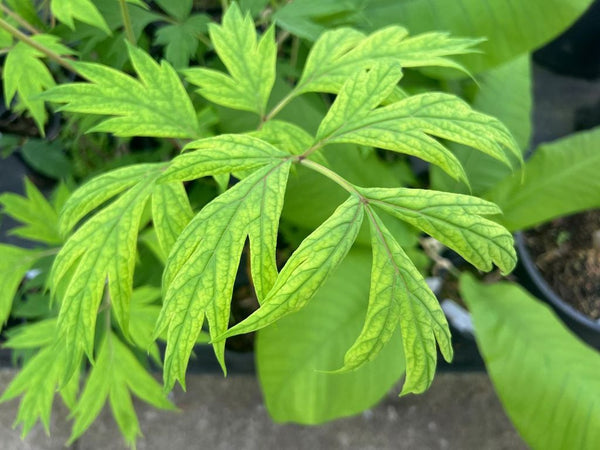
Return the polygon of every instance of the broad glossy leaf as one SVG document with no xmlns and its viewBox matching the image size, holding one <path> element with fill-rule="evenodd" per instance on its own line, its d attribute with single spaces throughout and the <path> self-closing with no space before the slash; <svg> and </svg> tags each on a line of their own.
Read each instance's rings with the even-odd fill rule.
<svg viewBox="0 0 600 450">
<path fill-rule="evenodd" d="M 186 78 L 191 83 L 200 87 L 199 93 L 212 102 L 231 108 L 249 111 L 264 115 L 268 99 L 275 80 L 275 67 L 277 48 L 274 37 L 274 27 L 270 27 L 259 40 L 256 33 L 254 22 L 250 15 L 243 15 L 235 2 L 227 10 L 223 17 L 222 25 L 210 24 L 209 29 L 210 38 L 220 59 L 228 70 L 229 75 L 219 71 L 203 68 L 193 68 L 185 71 Z"/>
<path fill-rule="evenodd" d="M 141 181 L 157 168 L 157 164 L 139 164 L 128 166 L 104 173 L 90 180 L 77 189 L 68 199 L 65 203 L 61 211 L 59 221 L 59 227 L 61 235 L 66 235 L 78 222 L 95 209 L 112 198 Z"/>
<path fill-rule="evenodd" d="M 401 336 L 398 329 L 378 356 L 371 362 L 350 373 L 334 374 L 323 372 L 340 366 L 343 360 L 344 354 L 360 331 L 366 313 L 369 290 L 370 252 L 366 249 L 352 249 L 333 274 L 317 292 L 313 300 L 300 311 L 283 318 L 271 326 L 258 331 L 256 343 L 256 357 L 258 374 L 268 411 L 276 422 L 290 421 L 305 424 L 316 424 L 341 417 L 356 414 L 377 403 L 400 377 L 404 371 L 404 362 Z M 350 392 L 360 392 L 360 395 L 349 395 Z"/>
<path fill-rule="evenodd" d="M 171 63 L 177 69 L 187 67 L 190 60 L 194 58 L 198 49 L 199 40 L 198 35 L 206 33 L 210 19 L 207 15 L 201 14 L 196 14 L 179 23 L 166 25 L 157 30 L 155 42 L 156 44 L 165 46 L 165 59 Z"/>
<path fill-rule="evenodd" d="M 25 196 L 12 193 L 4 193 L 0 195 L 0 203 L 3 213 L 9 215 L 23 224 L 23 225 L 10 231 L 11 234 L 24 238 L 52 245 L 61 243 L 62 241 L 58 231 L 58 215 L 55 209 L 29 179 L 25 179 Z"/>
<path fill-rule="evenodd" d="M 80 82 L 60 85 L 46 92 L 43 98 L 49 101 L 63 104 L 60 109 L 64 111 L 111 116 L 94 127 L 91 131 L 112 133 L 118 136 L 144 136 L 186 138 L 196 138 L 201 136 L 201 128 L 191 101 L 174 69 L 164 60 L 160 65 L 142 50 L 128 45 L 129 56 L 139 78 L 139 80 L 109 67 L 94 63 L 73 63 L 79 73 L 90 82 L 84 83 Z"/>
<path fill-rule="evenodd" d="M 468 86 L 476 91 L 475 95 L 468 99 L 473 109 L 495 117 L 504 123 L 512 134 L 522 153 L 528 149 L 531 135 L 532 122 L 531 118 L 533 97 L 530 56 L 525 55 L 493 69 L 483 72 L 477 76 L 477 87 L 473 81 Z M 511 170 L 508 166 L 484 153 L 474 152 L 466 146 L 450 143 L 448 146 L 461 163 L 469 179 L 472 193 L 476 195 L 481 195 L 507 176 L 511 174 Z M 468 193 L 468 187 L 452 179 L 433 166 L 431 171 L 432 185 L 433 189 L 462 193 Z"/>
<path fill-rule="evenodd" d="M 406 222 L 425 232 L 458 253 L 480 270 L 489 271 L 493 268 L 492 263 L 496 264 L 504 274 L 509 273 L 514 267 L 517 260 L 512 236 L 503 226 L 481 216 L 500 214 L 500 209 L 494 204 L 478 198 L 459 194 L 453 194 L 430 190 L 396 188 L 360 188 L 360 192 L 368 199 L 369 203 Z"/>
<path fill-rule="evenodd" d="M 396 329 L 400 326 L 406 364 L 406 378 L 401 395 L 412 393 L 422 393 L 430 386 L 435 373 L 437 354 L 436 340 L 446 360 L 451 361 L 453 353 L 450 332 L 446 319 L 438 301 L 415 266 L 370 206 L 367 209 L 371 229 L 373 257 L 369 303 L 362 331 L 355 342 L 345 355 L 343 371 L 357 368 L 374 359 L 393 336 Z"/>
<path fill-rule="evenodd" d="M 532 0 L 513 2 L 502 0 L 457 0 L 450 2 L 446 0 L 368 0 L 363 11 L 363 25 L 370 29 L 374 29 L 400 22 L 414 33 L 419 33 L 438 30 L 445 30 L 456 36 L 483 36 L 487 38 L 481 46 L 481 53 L 465 57 L 464 61 L 470 70 L 476 72 L 502 64 L 522 54 L 532 51 L 559 34 L 573 23 L 577 17 L 588 8 L 593 0 Z"/>
<path fill-rule="evenodd" d="M 38 95 L 56 84 L 50 72 L 43 61 L 45 54 L 22 42 L 17 42 L 9 51 L 4 62 L 2 74 L 5 104 L 9 109 L 14 96 L 18 96 L 17 108 L 21 110 L 27 110 L 33 118 L 41 133 L 44 134 L 44 125 L 47 119 L 47 114 L 44 107 L 44 102 Z M 73 51 L 61 44 L 58 37 L 46 34 L 38 34 L 30 38 L 39 44 L 61 55 L 71 55 Z"/>
<path fill-rule="evenodd" d="M 592 130 L 578 133 L 539 147 L 525 165 L 524 182 L 520 171 L 498 183 L 484 196 L 497 204 L 502 208 L 504 214 L 498 220 L 510 230 L 517 230 L 531 227 L 557 217 L 600 206 L 600 126 Z"/>
<path fill-rule="evenodd" d="M 7 320 L 11 310 L 13 299 L 19 286 L 28 270 L 30 270 L 33 265 L 41 256 L 40 251 L 24 249 L 19 247 L 4 244 L 0 244 L 0 324 L 3 325 Z"/>
<path fill-rule="evenodd" d="M 397 64 L 403 67 L 413 67 L 436 66 L 462 68 L 447 57 L 450 56 L 474 52 L 473 47 L 481 41 L 473 39 L 450 38 L 446 33 L 430 33 L 409 37 L 407 29 L 397 26 L 391 26 L 375 32 L 368 36 L 351 29 L 340 29 L 323 33 L 310 52 L 301 77 L 293 93 L 298 94 L 315 91 L 337 93 L 347 79 L 359 70 L 368 69 L 378 62 Z"/>
<path fill-rule="evenodd" d="M 76 440 L 94 421 L 108 399 L 116 421 L 128 445 L 134 446 L 136 438 L 141 434 L 131 399 L 131 393 L 148 403 L 160 409 L 174 409 L 172 404 L 166 399 L 160 385 L 146 370 L 126 346 L 111 332 L 101 343 L 95 365 L 92 369 L 82 393 L 72 413 L 74 420 L 72 431 L 68 444 Z"/>
<path fill-rule="evenodd" d="M 67 377 L 84 352 L 91 358 L 93 357 L 95 325 L 99 306 L 105 292 L 117 320 L 124 333 L 128 333 L 129 311 L 129 304 L 131 296 L 138 230 L 144 209 L 153 189 L 159 171 L 154 171 L 108 206 L 99 212 L 78 229 L 67 241 L 55 259 L 50 277 L 50 284 L 55 296 L 59 285 L 66 282 L 63 278 L 71 275 L 62 299 L 58 325 L 60 337 L 65 338 L 65 346 L 70 349 L 66 373 Z"/>
<path fill-rule="evenodd" d="M 344 142 L 382 148 L 412 155 L 437 165 L 454 178 L 466 179 L 463 169 L 458 161 L 442 144 L 431 137 L 432 136 L 467 145 L 511 166 L 507 151 L 522 159 L 521 152 L 509 131 L 499 120 L 475 111 L 466 103 L 454 95 L 439 93 L 427 93 L 413 96 L 392 104 L 375 109 L 366 114 L 361 114 L 355 119 L 351 116 L 334 129 L 325 128 L 317 133 L 317 140 L 322 144 Z M 369 74 L 357 74 L 357 79 L 369 79 Z M 352 91 L 340 95 L 342 101 L 348 96 L 352 95 Z M 351 79 L 347 85 L 352 86 Z M 329 123 L 326 117 L 325 124 Z"/>
<path fill-rule="evenodd" d="M 186 146 L 184 150 L 195 150 L 180 155 L 173 159 L 162 177 L 160 181 L 187 181 L 210 175 L 228 174 L 235 171 L 248 171 L 266 165 L 289 155 L 274 147 L 270 144 L 257 138 L 247 135 L 226 134 L 192 142 Z"/>
<path fill-rule="evenodd" d="M 171 183 L 162 183 L 155 186 L 152 195 L 152 214 L 153 226 L 158 238 L 159 243 L 164 254 L 168 255 L 178 236 L 192 218 L 193 214 L 183 183 L 177 182 Z"/>
<path fill-rule="evenodd" d="M 493 383 L 508 415 L 521 435 L 531 447 L 550 450 L 571 448 L 592 450 L 600 447 L 600 380 L 598 376 L 600 369 L 600 355 L 572 334 L 548 307 L 527 293 L 523 288 L 510 283 L 480 284 L 471 275 L 461 276 L 460 291 L 472 314 L 477 341 Z"/>
<path fill-rule="evenodd" d="M 244 320 L 216 338 L 220 343 L 227 337 L 252 331 L 265 327 L 286 315 L 299 310 L 312 298 L 333 271 L 337 268 L 352 246 L 360 229 L 363 217 L 363 209 L 357 196 L 352 196 L 344 203 L 338 207 L 331 217 L 305 239 L 288 260 L 277 278 L 273 287 L 263 301 L 260 308 Z"/>
<path fill-rule="evenodd" d="M 52 12 L 56 17 L 59 20 L 71 28 L 75 28 L 74 19 L 76 19 L 103 30 L 107 34 L 112 34 L 105 20 L 91 0 L 51 0 L 50 6 Z"/>
<path fill-rule="evenodd" d="M 155 331 L 156 337 L 166 330 L 167 345 L 164 366 L 165 389 L 171 389 L 177 380 L 185 387 L 185 372 L 190 355 L 206 316 L 213 338 L 225 332 L 229 322 L 231 297 L 240 257 L 247 236 L 249 235 L 253 252 L 259 247 L 260 253 L 252 258 L 252 277 L 263 289 L 267 289 L 275 269 L 275 260 L 268 261 L 275 253 L 274 245 L 280 210 L 291 163 L 281 161 L 258 170 L 212 201 L 195 216 L 177 240 L 169 256 L 163 277 L 164 304 Z M 224 369 L 224 341 L 213 344 L 216 355 Z M 262 242 L 252 242 L 261 238 Z"/>
</svg>

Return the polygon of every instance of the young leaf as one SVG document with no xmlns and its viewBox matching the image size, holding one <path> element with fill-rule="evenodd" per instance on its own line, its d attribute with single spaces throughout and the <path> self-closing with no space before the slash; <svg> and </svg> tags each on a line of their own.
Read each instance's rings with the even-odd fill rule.
<svg viewBox="0 0 600 450">
<path fill-rule="evenodd" d="M 22 437 L 26 436 L 39 419 L 42 423 L 48 435 L 49 433 L 50 417 L 54 398 L 57 388 L 65 359 L 65 348 L 55 341 L 54 344 L 42 349 L 27 362 L 25 366 L 11 382 L 0 398 L 1 403 L 22 395 L 15 424 L 23 423 Z M 75 367 L 74 372 L 78 374 L 79 367 Z M 72 385 L 67 387 L 72 390 Z"/>
<path fill-rule="evenodd" d="M 173 405 L 166 399 L 158 382 L 152 378 L 127 347 L 114 334 L 110 333 L 104 339 L 100 346 L 95 365 L 92 369 L 80 398 L 72 413 L 75 420 L 69 440 L 68 445 L 77 439 L 92 423 L 97 417 L 108 398 L 115 419 L 128 444 L 134 446 L 136 438 L 141 434 L 131 399 L 131 392 L 141 399 L 160 409 L 173 409 Z"/>
<path fill-rule="evenodd" d="M 404 370 L 404 361 L 401 335 L 398 329 L 387 344 L 373 361 L 352 372 L 336 374 L 322 372 L 338 366 L 363 325 L 369 294 L 369 271 L 371 260 L 369 249 L 356 248 L 351 250 L 335 272 L 315 295 L 314 299 L 301 310 L 279 320 L 275 325 L 258 330 L 256 342 L 256 357 L 258 376 L 269 413 L 276 422 L 292 422 L 304 424 L 318 424 L 341 417 L 357 414 L 377 403 L 400 378 Z M 360 395 L 348 395 L 349 392 L 360 392 Z"/>
<path fill-rule="evenodd" d="M 168 255 L 177 238 L 193 216 L 193 213 L 183 184 L 179 182 L 173 183 L 162 183 L 155 186 L 152 196 L 152 212 L 153 226 L 158 238 L 159 243 L 164 254 Z"/>
<path fill-rule="evenodd" d="M 59 20 L 71 28 L 75 28 L 74 23 L 74 19 L 76 19 L 103 30 L 109 36 L 111 32 L 105 20 L 91 0 L 51 0 L 50 6 L 52 12 L 56 17 Z"/>
<path fill-rule="evenodd" d="M 568 448 L 593 450 L 600 446 L 600 383 L 598 376 L 600 369 L 600 355 L 573 335 L 556 316 L 549 307 L 536 299 L 519 286 L 509 283 L 482 284 L 469 275 L 465 274 L 460 279 L 460 293 L 472 313 L 478 346 L 484 358 L 490 377 L 508 415 L 525 441 L 533 448 L 556 450 Z"/>
<path fill-rule="evenodd" d="M 275 272 L 274 247 L 276 243 L 272 238 L 276 233 L 291 161 L 273 163 L 258 170 L 212 201 L 196 215 L 182 233 L 171 251 L 163 277 L 164 305 L 157 323 L 155 337 L 167 329 L 167 344 L 164 366 L 165 389 L 170 389 L 177 380 L 185 387 L 185 371 L 190 354 L 199 334 L 206 316 L 213 338 L 226 331 L 229 321 L 230 302 L 239 260 L 247 235 L 249 235 L 253 252 L 258 248 L 261 253 L 253 257 L 252 272 L 253 278 L 263 290 L 268 288 Z M 224 370 L 224 341 L 214 344 L 215 353 Z M 253 264 L 257 261 L 267 266 Z M 251 242 L 261 238 L 263 242 Z"/>
<path fill-rule="evenodd" d="M 176 69 L 185 68 L 197 52 L 199 43 L 198 36 L 205 33 L 207 30 L 210 19 L 207 15 L 201 14 L 196 14 L 186 19 L 181 23 L 166 25 L 158 29 L 155 41 L 156 44 L 165 46 L 165 59 L 171 63 Z"/>
<path fill-rule="evenodd" d="M 401 395 L 409 393 L 422 393 L 429 387 L 434 377 L 437 357 L 436 350 L 436 340 L 445 359 L 450 362 L 453 354 L 450 333 L 446 319 L 438 301 L 415 266 L 370 206 L 367 206 L 367 212 L 370 222 L 372 240 L 373 258 L 369 303 L 363 328 L 358 338 L 345 355 L 343 371 L 357 368 L 376 357 L 400 324 L 406 362 L 406 378 Z"/>
<path fill-rule="evenodd" d="M 167 169 L 161 178 L 161 182 L 174 181 L 187 181 L 210 175 L 228 174 L 235 171 L 248 171 L 268 164 L 289 155 L 267 143 L 257 138 L 247 135 L 225 134 L 218 136 L 195 141 L 186 146 L 184 150 L 196 150 L 178 156 L 172 160 Z"/>
<path fill-rule="evenodd" d="M 106 285 L 108 298 L 113 311 L 122 330 L 127 334 L 129 318 L 129 304 L 131 296 L 137 237 L 139 225 L 146 203 L 152 192 L 158 172 L 150 172 L 147 177 L 85 223 L 69 238 L 55 259 L 50 277 L 50 285 L 55 294 L 59 285 L 69 273 L 72 273 L 62 300 L 58 321 L 59 337 L 64 337 L 66 347 L 70 349 L 67 360 L 67 377 L 84 352 L 92 359 L 93 354 L 95 326 L 98 310 Z"/>
<path fill-rule="evenodd" d="M 185 138 L 196 138 L 201 136 L 201 128 L 191 101 L 174 69 L 164 60 L 160 65 L 142 50 L 128 44 L 128 50 L 131 61 L 138 75 L 139 81 L 117 70 L 99 64 L 80 62 L 73 63 L 79 73 L 90 82 L 86 83 L 74 83 L 58 86 L 44 93 L 43 98 L 49 101 L 64 104 L 60 109 L 65 111 L 113 116 L 101 122 L 89 131 L 113 133 L 118 136 L 143 136 Z"/>
<path fill-rule="evenodd" d="M 14 246 L 4 244 L 0 244 L 0 324 L 4 324 L 8 318 L 11 310 L 13 299 L 20 284 L 27 272 L 41 255 L 39 251 L 29 250 Z"/>
<path fill-rule="evenodd" d="M 305 239 L 289 259 L 277 278 L 274 285 L 262 303 L 260 308 L 243 321 L 234 326 L 225 333 L 218 336 L 212 341 L 221 341 L 228 337 L 257 330 L 265 327 L 286 315 L 299 310 L 312 298 L 333 271 L 337 268 L 352 246 L 360 229 L 363 218 L 363 210 L 358 197 L 353 195 L 347 201 L 337 208 L 333 215 Z"/>
<path fill-rule="evenodd" d="M 5 104 L 8 109 L 14 97 L 18 94 L 18 108 L 27 110 L 33 118 L 43 136 L 44 126 L 47 116 L 43 101 L 38 95 L 45 90 L 56 85 L 50 72 L 42 60 L 45 56 L 42 52 L 22 42 L 17 42 L 7 54 L 2 73 L 4 92 Z M 58 37 L 46 34 L 38 34 L 30 38 L 36 42 L 60 55 L 71 55 L 74 51 L 61 44 Z"/>
<path fill-rule="evenodd" d="M 131 342 L 137 347 L 147 352 L 158 365 L 162 363 L 158 346 L 154 340 L 153 331 L 161 308 L 158 301 L 161 297 L 161 292 L 159 288 L 148 286 L 144 286 L 134 290 L 131 297 L 130 308 L 129 335 L 130 333 Z"/>
<path fill-rule="evenodd" d="M 186 77 L 189 82 L 200 87 L 199 93 L 212 102 L 231 108 L 255 112 L 262 116 L 265 112 L 268 99 L 275 80 L 275 66 L 277 49 L 274 37 L 274 27 L 270 27 L 258 41 L 257 37 L 254 22 L 249 14 L 243 15 L 235 2 L 227 10 L 223 17 L 222 25 L 210 24 L 209 29 L 210 38 L 220 59 L 228 70 L 229 75 L 215 70 L 203 68 L 193 68 L 184 72 Z"/>
<path fill-rule="evenodd" d="M 349 115 L 334 128 L 329 124 L 337 122 L 330 113 L 324 120 L 324 124 L 317 134 L 317 140 L 322 143 L 346 142 L 382 148 L 416 156 L 426 161 L 436 164 L 454 178 L 460 178 L 467 181 L 463 168 L 455 156 L 431 136 L 449 140 L 467 145 L 487 154 L 511 166 L 510 161 L 506 154 L 507 149 L 522 161 L 522 154 L 510 133 L 502 123 L 491 117 L 474 111 L 463 101 L 454 95 L 439 93 L 427 93 L 409 97 L 398 102 L 355 116 Z M 341 102 L 346 103 L 349 96 L 364 95 L 359 86 L 359 92 L 355 93 L 353 88 L 376 77 L 378 72 L 359 73 L 345 85 L 339 97 Z"/>
<path fill-rule="evenodd" d="M 366 36 L 356 30 L 340 29 L 323 33 L 311 50 L 301 77 L 294 91 L 295 94 L 310 92 L 324 92 L 337 93 L 349 77 L 360 70 L 368 69 L 378 62 L 397 64 L 403 67 L 415 67 L 434 66 L 451 67 L 463 70 L 461 66 L 448 58 L 448 56 L 474 52 L 472 47 L 482 41 L 473 39 L 450 38 L 446 33 L 427 33 L 408 38 L 407 30 L 398 26 L 390 26 Z"/>
<path fill-rule="evenodd" d="M 359 188 L 359 190 L 369 201 L 373 205 L 427 233 L 458 253 L 480 270 L 490 271 L 494 262 L 504 274 L 511 272 L 517 261 L 512 235 L 500 225 L 480 216 L 500 214 L 500 210 L 495 204 L 470 196 L 427 190 L 399 188 L 395 189 L 375 188 Z"/>
<path fill-rule="evenodd" d="M 21 196 L 13 193 L 5 193 L 0 195 L 0 204 L 2 205 L 4 213 L 11 216 L 23 224 L 22 226 L 11 230 L 11 234 L 24 238 L 52 245 L 61 243 L 62 241 L 58 231 L 58 214 L 54 207 L 47 201 L 43 195 L 27 177 L 25 180 L 25 196 Z"/>
<path fill-rule="evenodd" d="M 522 182 L 522 174 L 518 172 L 506 178 L 491 189 L 485 197 L 498 204 L 505 214 L 497 219 L 510 230 L 525 229 L 563 215 L 600 207 L 600 130 L 600 126 L 591 130 L 579 133 L 539 147 L 523 169 L 526 175 Z"/>
<path fill-rule="evenodd" d="M 68 199 L 65 203 L 60 214 L 59 223 L 59 230 L 62 236 L 67 235 L 77 223 L 93 210 L 117 195 L 141 181 L 157 168 L 157 164 L 139 164 L 128 166 L 104 173 L 90 180 L 77 189 Z"/>
</svg>

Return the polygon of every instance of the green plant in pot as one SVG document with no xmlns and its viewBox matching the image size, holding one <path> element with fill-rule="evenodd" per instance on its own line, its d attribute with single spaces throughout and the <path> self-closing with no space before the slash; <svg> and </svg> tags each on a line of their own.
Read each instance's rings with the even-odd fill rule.
<svg viewBox="0 0 600 450">
<path fill-rule="evenodd" d="M 446 361 L 453 359 L 450 332 L 441 308 L 423 278 L 429 264 L 418 243 L 423 232 L 458 252 L 477 269 L 490 272 L 495 264 L 505 275 L 515 267 L 516 256 L 510 231 L 493 219 L 503 220 L 499 206 L 478 196 L 424 188 L 410 172 L 404 155 L 412 155 L 436 166 L 467 190 L 478 188 L 449 144 L 462 144 L 518 173 L 522 150 L 504 124 L 440 88 L 457 91 L 457 83 L 427 78 L 415 68 L 439 77 L 464 75 L 466 67 L 453 58 L 468 55 L 464 61 L 473 71 L 489 67 L 547 40 L 556 31 L 531 32 L 501 49 L 468 59 L 481 42 L 432 31 L 411 35 L 403 27 L 384 22 L 390 7 L 397 15 L 404 7 L 385 2 L 366 2 L 363 11 L 327 1 L 312 14 L 294 15 L 295 3 L 265 8 L 265 2 L 234 3 L 223 13 L 193 19 L 192 2 L 157 2 L 164 11 L 144 10 L 142 2 L 118 2 L 117 21 L 102 18 L 109 2 L 83 2 L 81 8 L 66 10 L 63 2 L 53 0 L 50 12 L 68 27 L 38 33 L 31 23 L 40 17 L 21 8 L 25 3 L 9 2 L 0 25 L 15 42 L 3 67 L 6 74 L 16 70 L 14 49 L 28 53 L 28 62 L 51 77 L 45 85 L 28 86 L 29 77 L 5 77 L 8 102 L 16 92 L 16 109 L 29 112 L 43 132 L 46 101 L 87 132 L 115 135 L 118 148 L 130 146 L 129 138 L 143 136 L 166 141 L 164 153 L 114 170 L 104 170 L 71 192 L 61 183 L 49 202 L 29 183 L 25 197 L 7 194 L 0 198 L 6 212 L 25 224 L 15 233 L 40 244 L 34 250 L 2 245 L 2 317 L 27 317 L 27 324 L 7 331 L 8 343 L 26 363 L 1 398 L 22 397 L 18 420 L 26 434 L 39 419 L 48 427 L 53 398 L 59 391 L 74 420 L 71 442 L 84 433 L 107 402 L 127 442 L 133 445 L 140 430 L 131 400 L 132 394 L 159 408 L 172 408 L 165 395 L 179 382 L 184 387 L 186 370 L 194 346 L 209 340 L 225 372 L 225 338 L 257 330 L 256 356 L 267 407 L 276 420 L 316 423 L 368 409 L 404 374 L 402 394 L 424 392 L 434 379 L 438 347 Z M 241 256 L 246 259 L 258 307 L 244 319 L 231 324 L 230 304 Z M 149 53 L 145 25 L 167 19 L 156 35 L 169 61 L 157 62 Z M 561 13 L 554 30 L 566 26 L 589 2 L 575 6 L 556 1 Z M 170 35 L 188 31 L 207 48 L 172 48 Z M 149 374 L 148 360 L 162 367 L 164 389 Z M 69 42 L 91 42 L 74 58 Z M 69 32 L 75 20 L 91 24 Z M 109 23 L 123 26 L 113 38 Z M 42 61 L 50 61 L 57 85 Z M 77 76 L 75 83 L 65 78 L 63 69 Z M 156 340 L 167 346 L 162 356 Z M 113 165 L 133 162 L 126 157 Z M 316 39 L 313 45 L 297 38 Z"/>
</svg>

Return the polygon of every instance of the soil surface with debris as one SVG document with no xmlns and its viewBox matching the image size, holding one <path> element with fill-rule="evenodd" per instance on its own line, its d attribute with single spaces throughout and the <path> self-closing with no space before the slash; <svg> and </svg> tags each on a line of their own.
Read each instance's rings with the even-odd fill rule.
<svg viewBox="0 0 600 450">
<path fill-rule="evenodd" d="M 525 233 L 526 243 L 538 268 L 555 293 L 572 306 L 594 320 L 600 319 L 600 210 L 595 210 L 558 219 L 542 225 Z"/>
</svg>

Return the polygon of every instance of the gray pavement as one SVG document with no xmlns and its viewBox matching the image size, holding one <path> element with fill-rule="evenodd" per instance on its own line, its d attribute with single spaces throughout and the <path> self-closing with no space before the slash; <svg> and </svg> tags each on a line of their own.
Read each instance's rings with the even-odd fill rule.
<svg viewBox="0 0 600 450">
<path fill-rule="evenodd" d="M 256 377 L 246 375 L 235 375 L 225 379 L 221 375 L 188 375 L 188 393 L 174 392 L 173 399 L 181 411 L 177 413 L 157 411 L 145 405 L 136 404 L 143 436 L 138 442 L 138 449 L 148 449 L 273 450 L 399 449 L 422 450 L 436 449 L 485 450 L 517 450 L 526 448 L 505 415 L 485 373 L 439 373 L 430 390 L 423 395 L 398 398 L 395 390 L 376 407 L 360 415 L 315 427 L 273 423 L 265 409 Z M 19 431 L 11 428 L 19 402 L 13 401 L 0 406 L 0 450 L 41 449 L 64 449 L 64 443 L 69 432 L 69 425 L 64 407 L 57 402 L 52 419 L 52 437 L 47 437 L 39 424 L 24 441 L 20 440 Z M 78 450 L 117 450 L 125 447 L 110 413 L 105 409 L 94 425 L 72 448 Z M 14 374 L 13 370 L 0 370 L 0 389 L 4 389 Z"/>
</svg>

